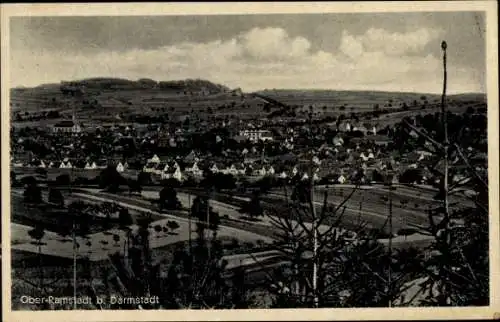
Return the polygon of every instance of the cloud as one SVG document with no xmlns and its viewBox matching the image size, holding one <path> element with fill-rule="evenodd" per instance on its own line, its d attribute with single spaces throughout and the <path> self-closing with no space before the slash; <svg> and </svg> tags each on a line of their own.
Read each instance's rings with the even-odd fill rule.
<svg viewBox="0 0 500 322">
<path fill-rule="evenodd" d="M 34 52 L 18 50 L 11 53 L 11 80 L 14 86 L 21 85 L 31 86 L 49 82 L 99 76 L 122 77 L 133 79 L 146 77 L 160 80 L 194 78 L 203 78 L 226 84 L 231 87 L 240 87 L 248 91 L 266 88 L 319 88 L 398 91 L 441 92 L 441 77 L 440 48 L 426 49 L 431 42 L 440 36 L 440 31 L 422 28 L 404 33 L 397 33 L 372 28 L 361 34 L 355 35 L 343 30 L 337 50 L 332 51 L 314 50 L 310 40 L 300 36 L 292 37 L 282 28 L 255 28 L 229 39 L 212 41 L 204 43 L 186 42 L 154 49 L 137 49 L 125 51 L 105 51 L 90 55 L 77 54 L 73 55 L 55 51 Z M 449 64 L 449 93 L 461 92 L 482 91 L 483 75 L 474 70 Z"/>
</svg>

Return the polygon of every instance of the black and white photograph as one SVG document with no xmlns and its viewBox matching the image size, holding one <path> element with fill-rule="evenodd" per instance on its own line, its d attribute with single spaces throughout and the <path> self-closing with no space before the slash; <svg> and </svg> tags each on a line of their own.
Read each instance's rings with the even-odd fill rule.
<svg viewBox="0 0 500 322">
<path fill-rule="evenodd" d="M 492 280 L 499 263 L 491 242 L 491 220 L 498 224 L 498 197 L 491 199 L 492 185 L 498 194 L 498 178 L 491 177 L 491 152 L 498 164 L 498 127 L 492 135 L 490 117 L 498 117 L 498 102 L 491 107 L 488 79 L 498 68 L 488 69 L 487 10 L 414 10 L 400 11 L 302 12 L 297 4 L 293 13 L 205 13 L 98 14 L 84 15 L 19 14 L 8 17 L 7 83 L 2 86 L 9 98 L 1 116 L 8 119 L 8 146 L 2 148 L 2 174 L 6 176 L 10 212 L 1 211 L 8 234 L 2 245 L 8 248 L 9 307 L 9 311 L 204 310 L 256 309 L 490 307 L 494 305 Z M 496 8 L 484 0 L 484 8 Z"/>
</svg>

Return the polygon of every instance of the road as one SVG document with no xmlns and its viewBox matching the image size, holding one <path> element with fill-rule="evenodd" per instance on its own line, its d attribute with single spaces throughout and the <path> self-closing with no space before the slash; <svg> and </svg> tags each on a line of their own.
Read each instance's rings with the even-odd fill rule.
<svg viewBox="0 0 500 322">
<path fill-rule="evenodd" d="M 118 252 L 123 253 L 123 247 L 127 236 L 123 230 L 115 229 L 109 230 L 88 235 L 87 239 L 77 237 L 77 242 L 80 246 L 78 253 L 81 256 L 88 256 L 91 261 L 99 261 L 105 259 L 112 252 Z M 155 225 L 165 226 L 169 220 L 175 220 L 180 226 L 173 234 L 157 233 L 152 229 L 150 229 L 150 242 L 151 248 L 156 248 L 163 247 L 182 240 L 187 240 L 189 229 L 189 220 L 185 218 L 158 212 L 145 207 L 134 205 L 128 203 L 115 201 L 118 205 L 131 209 L 145 213 L 151 213 L 163 218 L 154 222 L 150 226 L 154 227 Z M 73 254 L 73 244 L 69 240 L 65 240 L 54 232 L 46 231 L 45 235 L 42 239 L 43 244 L 41 248 L 42 253 L 48 255 L 72 258 Z M 12 249 L 37 253 L 38 251 L 38 245 L 34 244 L 28 234 L 31 227 L 14 223 L 11 223 L 11 236 L 13 240 Z M 254 242 L 257 240 L 261 240 L 265 242 L 272 242 L 269 237 L 263 236 L 244 230 L 220 224 L 218 232 L 219 238 L 235 238 L 243 242 Z M 86 199 L 103 202 L 107 202 L 114 201 L 107 198 L 80 193 L 74 193 L 74 195 Z M 115 242 L 112 235 L 119 235 L 119 241 Z M 135 225 L 129 227 L 134 231 L 139 228 Z M 193 222 L 192 228 L 196 227 Z M 86 244 L 90 241 L 90 245 Z"/>
</svg>

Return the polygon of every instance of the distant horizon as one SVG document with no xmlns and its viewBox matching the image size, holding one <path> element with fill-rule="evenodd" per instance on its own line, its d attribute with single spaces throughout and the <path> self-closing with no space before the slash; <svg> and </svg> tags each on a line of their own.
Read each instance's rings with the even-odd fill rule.
<svg viewBox="0 0 500 322">
<path fill-rule="evenodd" d="M 56 82 L 44 83 L 32 86 L 26 86 L 20 85 L 10 88 L 13 89 L 31 89 L 39 87 L 54 85 L 59 85 L 65 82 L 77 82 L 95 79 L 116 79 L 125 80 L 133 82 L 145 79 L 154 81 L 158 83 L 163 81 L 168 82 L 191 80 L 201 80 L 210 82 L 214 84 L 221 85 L 227 87 L 231 90 L 240 89 L 245 93 L 261 92 L 266 91 L 309 91 L 313 92 L 326 91 L 351 92 L 369 92 L 413 94 L 441 95 L 443 91 L 437 92 L 407 91 L 403 90 L 386 90 L 364 89 L 348 89 L 326 88 L 278 88 L 280 87 L 272 88 L 265 88 L 248 91 L 239 86 L 232 87 L 222 83 L 217 83 L 205 78 L 199 78 L 170 79 L 168 80 L 164 79 L 160 80 L 149 77 L 141 77 L 134 79 L 122 77 L 102 76 L 95 76 L 86 78 L 74 79 L 70 80 L 66 79 Z M 477 91 L 465 92 L 447 93 L 448 96 L 453 95 L 459 95 L 476 94 L 487 95 L 487 92 Z"/>
</svg>

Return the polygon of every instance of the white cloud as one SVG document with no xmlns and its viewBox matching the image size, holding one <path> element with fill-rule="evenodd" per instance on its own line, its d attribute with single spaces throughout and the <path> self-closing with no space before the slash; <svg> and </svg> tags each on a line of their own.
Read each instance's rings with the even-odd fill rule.
<svg viewBox="0 0 500 322">
<path fill-rule="evenodd" d="M 309 40 L 302 37 L 292 37 L 282 28 L 255 28 L 232 39 L 201 43 L 185 43 L 149 50 L 136 49 L 124 52 L 104 52 L 92 55 L 69 55 L 59 52 L 48 52 L 34 53 L 27 51 L 12 52 L 11 63 L 11 80 L 14 86 L 21 85 L 31 86 L 49 82 L 99 76 L 122 77 L 134 79 L 147 77 L 159 80 L 191 78 L 204 78 L 223 83 L 231 87 L 241 87 L 247 91 L 266 88 L 318 88 L 432 92 L 440 92 L 442 71 L 439 58 L 440 48 L 435 48 L 435 54 L 424 53 L 424 48 L 439 35 L 439 31 L 420 29 L 406 33 L 393 33 L 380 29 L 368 29 L 363 35 L 353 35 L 344 30 L 336 53 L 313 49 Z M 449 65 L 449 89 L 451 93 L 458 92 L 482 91 L 480 75 L 474 71 Z"/>
<path fill-rule="evenodd" d="M 366 33 L 360 37 L 363 44 L 367 51 L 381 51 L 392 56 L 410 53 L 417 53 L 423 50 L 426 45 L 431 41 L 439 38 L 442 33 L 440 30 L 431 30 L 427 28 L 420 28 L 414 31 L 408 32 L 406 33 L 388 32 L 382 29 L 371 28 L 366 31 Z"/>
</svg>

